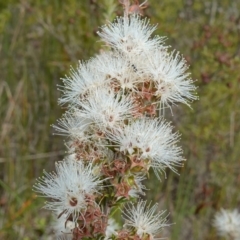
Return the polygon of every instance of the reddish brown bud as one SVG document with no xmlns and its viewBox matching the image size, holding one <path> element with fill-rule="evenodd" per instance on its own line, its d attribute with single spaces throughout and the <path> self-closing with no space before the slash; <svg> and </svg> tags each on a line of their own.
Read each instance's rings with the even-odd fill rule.
<svg viewBox="0 0 240 240">
<path fill-rule="evenodd" d="M 130 240 L 131 238 L 130 237 L 130 233 L 126 230 L 122 230 L 118 232 L 117 239 L 120 240 Z"/>
<path fill-rule="evenodd" d="M 116 196 L 121 196 L 127 198 L 129 198 L 129 194 L 128 194 L 131 188 L 130 187 L 126 182 L 120 182 L 122 183 L 118 184 L 115 185 L 117 192 L 116 191 Z"/>
<path fill-rule="evenodd" d="M 124 174 L 127 170 L 129 166 L 129 164 L 127 164 L 127 162 L 121 159 L 116 159 L 115 161 L 114 159 L 113 166 L 114 164 L 114 169 L 118 172 L 122 174 Z"/>
</svg>

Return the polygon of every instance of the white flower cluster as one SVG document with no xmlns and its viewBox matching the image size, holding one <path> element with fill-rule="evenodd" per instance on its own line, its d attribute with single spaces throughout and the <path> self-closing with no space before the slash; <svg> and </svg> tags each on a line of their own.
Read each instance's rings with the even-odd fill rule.
<svg viewBox="0 0 240 240">
<path fill-rule="evenodd" d="M 230 239 L 235 240 L 240 240 L 240 214 L 237 209 L 234 209 L 233 211 L 222 209 L 220 211 L 216 213 L 213 224 L 217 230 L 220 236 L 227 237 Z"/>
<path fill-rule="evenodd" d="M 187 71 L 188 67 L 185 60 L 176 52 L 169 53 L 168 48 L 163 44 L 164 38 L 157 36 L 151 37 L 157 26 L 151 26 L 148 21 L 134 14 L 128 16 L 118 17 L 114 23 L 103 26 L 98 33 L 101 38 L 111 49 L 98 55 L 86 62 L 81 62 L 76 70 L 72 69 L 70 76 L 63 79 L 63 84 L 60 88 L 63 94 L 59 101 L 61 105 L 68 104 L 68 110 L 54 127 L 58 135 L 66 135 L 69 139 L 67 146 L 71 155 L 63 161 L 56 164 L 56 173 L 44 173 L 45 177 L 40 178 L 34 188 L 38 193 L 51 199 L 44 207 L 54 211 L 58 217 L 56 225 L 56 233 L 59 239 L 81 239 L 85 236 L 96 240 L 101 234 L 107 239 L 159 239 L 159 231 L 166 226 L 166 219 L 162 217 L 163 212 L 156 213 L 157 205 L 151 207 L 141 200 L 136 206 L 129 204 L 123 216 L 125 223 L 122 230 L 116 229 L 108 218 L 113 206 L 122 208 L 126 199 L 130 201 L 144 194 L 145 187 L 143 182 L 148 174 L 149 168 L 153 168 L 157 176 L 167 168 L 176 171 L 175 167 L 181 166 L 183 160 L 181 147 L 177 146 L 180 134 L 172 132 L 172 126 L 164 120 L 161 111 L 164 107 L 179 103 L 184 103 L 188 105 L 197 98 L 194 92 L 196 88 Z"/>
<path fill-rule="evenodd" d="M 79 103 L 79 99 L 83 99 L 86 94 L 90 94 L 99 88 L 110 88 L 114 85 L 123 91 L 127 89 L 136 93 L 141 94 L 140 85 L 146 82 L 151 83 L 152 93 L 159 104 L 163 104 L 170 105 L 179 102 L 187 104 L 197 98 L 194 92 L 196 88 L 193 84 L 193 80 L 189 76 L 187 71 L 188 67 L 185 60 L 176 52 L 169 53 L 168 48 L 163 45 L 164 38 L 156 37 L 152 38 L 151 35 L 156 28 L 155 26 L 151 26 L 146 19 L 142 19 L 137 15 L 132 15 L 127 18 L 121 17 L 117 18 L 116 22 L 110 24 L 102 27 L 102 30 L 98 33 L 102 38 L 105 43 L 114 49 L 110 52 L 105 52 L 97 56 L 86 63 L 80 63 L 77 70 L 72 70 L 71 76 L 64 79 L 63 95 L 59 102 L 62 104 L 69 103 L 74 106 Z"/>
</svg>

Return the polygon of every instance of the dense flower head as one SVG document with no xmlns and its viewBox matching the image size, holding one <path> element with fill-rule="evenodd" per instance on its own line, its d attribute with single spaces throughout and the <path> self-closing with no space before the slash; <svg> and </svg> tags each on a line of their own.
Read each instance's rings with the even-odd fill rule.
<svg viewBox="0 0 240 240">
<path fill-rule="evenodd" d="M 80 116 L 76 110 L 72 109 L 64 114 L 62 118 L 58 120 L 58 124 L 57 125 L 53 125 L 53 127 L 56 131 L 56 134 L 59 135 L 67 136 L 71 138 L 74 138 L 85 141 L 89 138 L 89 133 L 91 121 L 90 120 L 87 116 Z"/>
<path fill-rule="evenodd" d="M 222 209 L 220 211 L 216 213 L 213 224 L 217 230 L 220 236 L 229 237 L 234 240 L 239 240 L 240 238 L 240 214 L 237 209 L 234 209 L 233 211 Z"/>
<path fill-rule="evenodd" d="M 187 72 L 188 66 L 185 60 L 181 57 L 179 53 L 171 52 L 173 53 L 168 53 L 168 51 L 160 49 L 155 49 L 149 56 L 146 60 L 143 67 L 146 73 L 149 78 L 153 83 L 156 90 L 155 91 L 154 95 L 159 98 L 162 103 L 168 105 L 170 103 L 174 104 L 180 102 L 189 105 L 188 101 L 192 101 L 197 99 L 195 92 L 196 88 L 193 84 L 194 81 L 189 77 L 190 73 Z"/>
<path fill-rule="evenodd" d="M 70 76 L 63 79 L 63 84 L 60 88 L 63 94 L 59 101 L 60 105 L 67 103 L 74 107 L 78 102 L 88 98 L 89 93 L 95 92 L 99 88 L 112 87 L 116 92 L 123 90 L 138 92 L 144 82 L 149 82 L 153 89 L 149 89 L 149 94 L 155 97 L 154 100 L 158 102 L 160 106 L 170 106 L 179 102 L 189 105 L 190 102 L 197 99 L 195 92 L 196 88 L 193 84 L 194 81 L 189 77 L 187 62 L 180 56 L 180 54 L 173 51 L 169 53 L 168 48 L 163 46 L 163 38 L 151 36 L 156 27 L 149 24 L 148 20 L 142 19 L 139 15 L 134 14 L 123 17 L 118 17 L 115 22 L 102 27 L 98 33 L 102 39 L 113 48 L 112 51 L 107 51 L 97 55 L 86 62 L 80 62 L 76 70 L 72 69 Z"/>
<path fill-rule="evenodd" d="M 111 52 L 104 52 L 98 55 L 91 60 L 92 65 L 94 66 L 95 70 L 100 72 L 104 76 L 105 84 L 109 85 L 116 91 L 122 90 L 124 92 L 125 90 L 136 91 L 137 89 L 137 84 L 144 81 L 143 75 L 136 71 L 136 66 L 138 62 L 137 59 L 133 61 L 128 58 L 123 54 L 116 51 Z"/>
<path fill-rule="evenodd" d="M 165 211 L 161 211 L 157 213 L 156 212 L 158 207 L 157 203 L 151 207 L 147 203 L 147 202 L 142 200 L 138 202 L 136 206 L 132 203 L 130 203 L 127 205 L 123 215 L 125 222 L 124 226 L 129 229 L 136 233 L 139 238 L 143 239 L 147 238 L 146 239 L 154 240 L 161 239 L 157 236 L 163 228 L 167 226 L 166 219 L 166 218 L 162 216 L 164 215 Z"/>
<path fill-rule="evenodd" d="M 141 94 L 141 85 L 146 82 L 150 83 L 151 88 L 148 89 L 148 93 L 154 97 L 152 100 L 158 102 L 160 107 L 165 106 L 171 107 L 172 104 L 183 103 L 189 106 L 192 101 L 197 99 L 195 92 L 196 88 L 193 84 L 194 82 L 187 71 L 188 67 L 184 58 L 174 51 L 169 52 L 168 48 L 163 45 L 163 39 L 157 36 L 153 38 L 151 36 L 156 27 L 150 25 L 146 19 L 141 19 L 140 16 L 134 14 L 127 17 L 119 17 L 114 23 L 103 26 L 99 34 L 105 42 L 109 44 L 113 49 L 112 51 L 107 51 L 97 55 L 85 63 L 81 61 L 76 70 L 72 69 L 70 76 L 63 79 L 63 84 L 60 88 L 63 94 L 59 101 L 60 104 L 69 104 L 74 107 L 79 101 L 83 101 L 88 98 L 89 94 L 94 92 L 98 89 L 108 87 L 112 88 L 116 93 L 135 92 L 139 95 Z"/>
<path fill-rule="evenodd" d="M 78 111 L 78 115 L 90 120 L 96 127 L 103 130 L 109 128 L 114 128 L 118 126 L 122 122 L 132 117 L 135 111 L 134 109 L 135 107 L 133 102 L 129 96 L 125 96 L 121 94 L 115 94 L 113 90 L 105 88 L 100 88 L 90 94 L 88 98 L 84 101 L 79 101 L 78 106 L 82 109 Z"/>
<path fill-rule="evenodd" d="M 94 199 L 94 194 L 98 194 L 102 184 L 102 180 L 99 179 L 99 176 L 93 174 L 92 169 L 93 169 L 91 164 L 85 166 L 81 161 L 69 160 L 64 160 L 64 161 L 56 163 L 56 173 L 48 173 L 44 171 L 44 176 L 38 179 L 38 183 L 34 184 L 34 190 L 44 196 L 49 198 L 53 201 L 46 202 L 45 208 L 52 210 L 56 212 L 60 212 L 64 213 L 68 216 L 72 216 L 73 221 L 76 221 L 78 216 L 86 209 L 90 199 Z"/>
<path fill-rule="evenodd" d="M 101 38 L 105 42 L 113 48 L 125 54 L 131 58 L 131 57 L 146 53 L 150 51 L 161 44 L 161 47 L 164 40 L 165 39 L 158 36 L 151 37 L 152 33 L 156 30 L 156 26 L 149 25 L 149 20 L 145 19 L 141 19 L 139 15 L 134 14 L 127 17 L 118 17 L 114 22 L 104 26 L 101 29 L 98 33 Z"/>
<path fill-rule="evenodd" d="M 64 85 L 59 88 L 60 90 L 63 94 L 61 98 L 59 100 L 59 104 L 63 105 L 67 103 L 71 105 L 75 105 L 78 99 L 81 98 L 85 98 L 85 97 L 89 92 L 94 91 L 100 86 L 104 85 L 103 77 L 100 73 L 95 71 L 91 61 L 89 61 L 85 63 L 84 62 L 80 62 L 76 70 L 72 68 L 71 69 L 71 74 L 65 78 L 62 79 Z"/>
<path fill-rule="evenodd" d="M 156 173 L 159 172 L 164 171 L 165 168 L 168 167 L 174 170 L 174 166 L 180 166 L 183 159 L 181 155 L 182 153 L 181 148 L 176 145 L 179 139 L 178 133 L 172 133 L 172 127 L 163 120 L 149 118 L 144 117 L 131 122 L 122 128 L 120 128 L 112 133 L 109 133 L 109 138 L 119 147 L 119 151 L 129 155 L 131 157 L 136 157 L 140 161 L 146 161 L 148 168 L 152 166 Z"/>
</svg>

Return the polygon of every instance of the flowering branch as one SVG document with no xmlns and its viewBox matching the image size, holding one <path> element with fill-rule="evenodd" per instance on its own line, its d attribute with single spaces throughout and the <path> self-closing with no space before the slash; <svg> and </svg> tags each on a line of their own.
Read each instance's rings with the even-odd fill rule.
<svg viewBox="0 0 240 240">
<path fill-rule="evenodd" d="M 59 239 L 119 239 L 149 240 L 159 239 L 159 233 L 162 228 L 168 225 L 162 211 L 156 214 L 157 204 L 152 207 L 140 199 L 146 189 L 143 183 L 149 173 L 149 168 L 153 169 L 158 178 L 167 167 L 176 172 L 176 167 L 182 166 L 183 159 L 182 150 L 177 144 L 179 140 L 179 133 L 172 133 L 172 126 L 164 120 L 161 113 L 164 108 L 179 103 L 189 104 L 197 98 L 195 94 L 195 88 L 187 70 L 186 61 L 176 52 L 169 53 L 162 37 L 152 35 L 157 26 L 149 25 L 149 21 L 137 15 L 146 4 L 137 5 L 138 1 L 135 1 L 135 7 L 125 0 L 120 2 L 125 6 L 125 17 L 119 17 L 112 23 L 103 26 L 98 33 L 102 40 L 111 49 L 98 55 L 86 62 L 80 62 L 76 70 L 72 69 L 70 76 L 63 79 L 62 93 L 59 103 L 68 105 L 68 110 L 54 127 L 57 133 L 68 137 L 67 147 L 70 155 L 63 161 L 56 164 L 56 173 L 44 173 L 45 177 L 40 178 L 34 186 L 35 191 L 52 200 L 46 203 L 45 208 L 55 211 L 56 217 L 56 234 Z M 123 219 L 126 223 L 119 229 L 112 218 L 117 208 L 123 210 Z"/>
</svg>

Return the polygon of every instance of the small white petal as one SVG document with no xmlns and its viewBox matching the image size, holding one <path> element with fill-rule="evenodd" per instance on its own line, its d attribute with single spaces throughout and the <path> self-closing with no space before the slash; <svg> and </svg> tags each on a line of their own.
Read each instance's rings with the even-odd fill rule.
<svg viewBox="0 0 240 240">
<path fill-rule="evenodd" d="M 74 228 L 78 226 L 78 224 L 69 220 L 67 220 L 67 214 L 62 214 L 61 217 L 57 217 L 62 213 L 58 211 L 58 213 L 55 217 L 54 225 L 53 225 L 55 237 L 59 240 L 72 240 L 73 236 L 72 232 Z"/>
<path fill-rule="evenodd" d="M 119 225 L 117 223 L 114 219 L 109 217 L 108 220 L 107 226 L 105 234 L 105 236 L 104 240 L 111 240 L 113 235 L 116 236 L 117 234 L 117 230 L 119 229 Z"/>
</svg>

